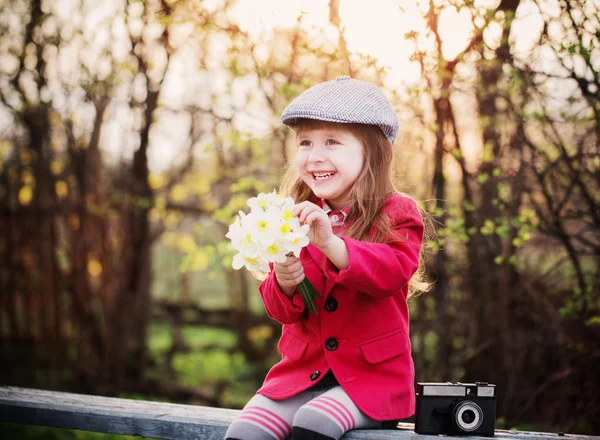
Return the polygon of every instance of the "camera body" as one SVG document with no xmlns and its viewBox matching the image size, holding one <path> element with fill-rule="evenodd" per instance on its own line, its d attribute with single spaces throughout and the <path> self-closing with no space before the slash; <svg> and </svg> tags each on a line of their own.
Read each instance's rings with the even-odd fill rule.
<svg viewBox="0 0 600 440">
<path fill-rule="evenodd" d="M 417 383 L 415 426 L 415 432 L 419 434 L 428 434 L 493 436 L 495 427 L 496 407 L 495 385 L 484 382 L 468 383 L 433 383 Z"/>
</svg>

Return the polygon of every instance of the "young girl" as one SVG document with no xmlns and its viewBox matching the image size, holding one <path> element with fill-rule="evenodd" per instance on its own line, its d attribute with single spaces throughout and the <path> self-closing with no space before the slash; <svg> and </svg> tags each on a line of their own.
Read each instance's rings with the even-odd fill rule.
<svg viewBox="0 0 600 440">
<path fill-rule="evenodd" d="M 392 145 L 398 130 L 398 119 L 393 107 L 378 88 L 366 82 L 341 77 L 317 85 L 300 94 L 283 112 L 282 122 L 296 130 L 298 150 L 295 163 L 289 167 L 282 185 L 282 193 L 298 202 L 294 212 L 301 222 L 310 225 L 309 243 L 298 258 L 289 257 L 285 263 L 277 264 L 259 288 L 268 315 L 284 325 L 278 346 L 283 358 L 269 372 L 262 386 L 227 431 L 226 439 L 255 440 L 311 439 L 320 440 L 338 439 L 351 429 L 385 427 L 414 414 L 414 372 L 409 335 L 408 295 L 421 287 L 418 271 L 423 237 L 423 223 L 415 202 L 394 189 L 392 175 Z M 315 300 L 318 314 L 308 312 L 296 287 L 304 278 L 308 277 L 321 296 Z"/>
</svg>

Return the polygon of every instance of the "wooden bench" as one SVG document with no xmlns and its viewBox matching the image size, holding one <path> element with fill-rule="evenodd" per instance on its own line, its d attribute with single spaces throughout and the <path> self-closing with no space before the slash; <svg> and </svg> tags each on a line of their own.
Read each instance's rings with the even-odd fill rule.
<svg viewBox="0 0 600 440">
<path fill-rule="evenodd" d="M 241 411 L 227 409 L 188 405 L 105 397 L 11 387 L 0 387 L 0 421 L 27 424 L 127 435 L 136 435 L 153 438 L 180 440 L 223 440 L 227 427 Z M 346 434 L 343 439 L 381 440 L 398 439 L 428 440 L 440 438 L 436 436 L 416 435 L 411 424 L 400 424 L 400 430 L 357 430 Z M 600 437 L 509 431 L 497 430 L 495 439 L 600 439 Z M 484 439 L 487 437 L 469 437 L 469 439 Z"/>
</svg>

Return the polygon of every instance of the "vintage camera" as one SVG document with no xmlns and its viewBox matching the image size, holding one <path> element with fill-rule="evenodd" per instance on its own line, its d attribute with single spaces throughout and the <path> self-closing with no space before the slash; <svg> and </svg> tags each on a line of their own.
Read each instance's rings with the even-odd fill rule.
<svg viewBox="0 0 600 440">
<path fill-rule="evenodd" d="M 495 385 L 484 382 L 468 383 L 417 383 L 415 426 L 415 432 L 419 434 L 429 434 L 494 436 L 496 408 Z"/>
</svg>

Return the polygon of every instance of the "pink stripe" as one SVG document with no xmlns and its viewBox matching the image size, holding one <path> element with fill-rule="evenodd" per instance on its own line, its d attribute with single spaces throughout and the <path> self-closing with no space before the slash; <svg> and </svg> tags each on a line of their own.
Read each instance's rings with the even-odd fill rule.
<svg viewBox="0 0 600 440">
<path fill-rule="evenodd" d="M 248 417 L 254 417 L 262 420 L 266 423 L 277 432 L 279 436 L 285 437 L 288 433 L 285 429 L 280 426 L 275 419 L 270 418 L 262 414 L 252 411 L 246 410 L 245 412 Z"/>
<path fill-rule="evenodd" d="M 322 402 L 311 401 L 306 405 L 311 406 L 313 406 L 322 410 L 329 414 L 334 418 L 342 425 L 344 430 L 347 431 L 350 429 L 346 424 L 347 421 L 341 419 L 339 415 L 333 411 L 332 410 L 331 408 L 327 406 L 321 405 Z"/>
<path fill-rule="evenodd" d="M 278 420 L 286 429 L 291 431 L 291 425 L 288 424 L 286 420 L 276 413 L 266 408 L 258 406 L 254 406 L 250 409 L 255 409 L 263 411 Z"/>
<path fill-rule="evenodd" d="M 356 424 L 355 420 L 350 410 L 340 402 L 330 397 L 326 396 L 322 396 L 318 399 L 325 400 L 331 402 L 332 406 L 336 406 L 339 407 L 340 411 L 344 417 L 348 416 L 349 420 L 349 424 L 351 425 L 351 429 L 355 428 Z"/>
<path fill-rule="evenodd" d="M 240 414 L 239 419 L 244 419 L 251 420 L 259 424 L 264 427 L 268 430 L 272 432 L 275 438 L 279 440 L 283 440 L 283 438 L 280 433 L 276 432 L 273 427 L 272 427 L 263 421 L 257 418 L 256 418 L 242 414 Z"/>
<path fill-rule="evenodd" d="M 291 427 L 287 424 L 285 420 L 281 419 L 278 415 L 270 411 L 260 407 L 251 407 L 247 408 L 243 412 L 252 414 L 258 417 L 262 417 L 272 423 L 276 427 L 282 431 L 284 436 L 288 434 L 291 430 Z M 260 411 L 262 410 L 268 414 L 264 414 Z"/>
</svg>

